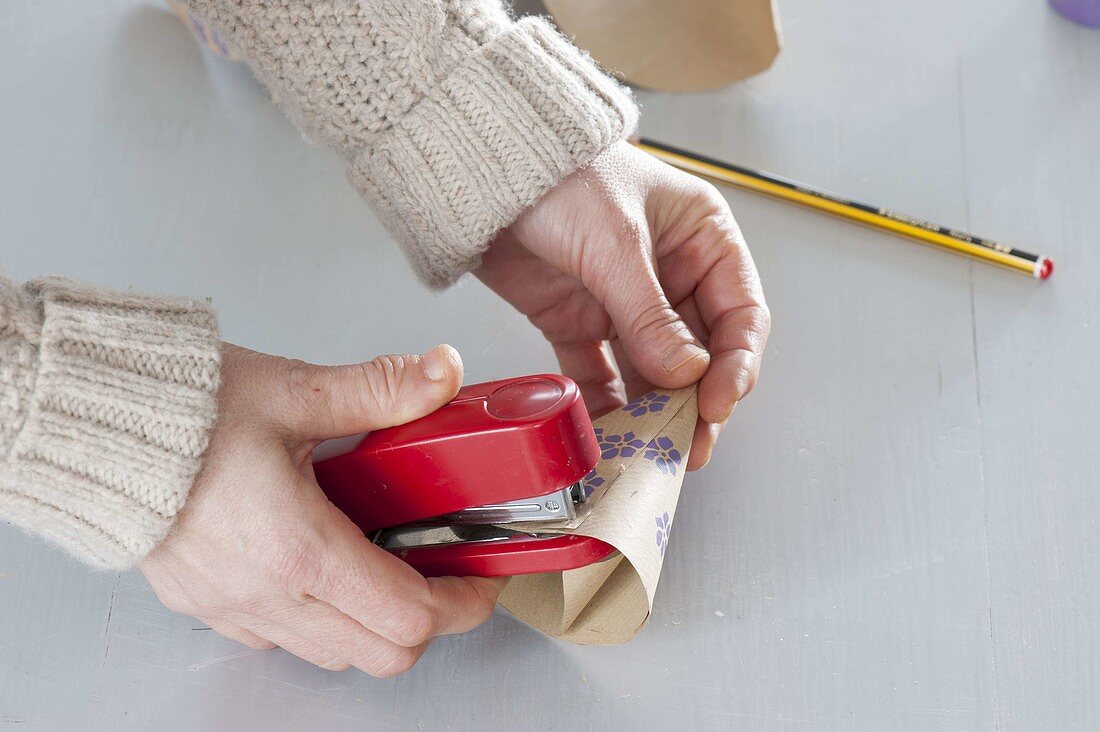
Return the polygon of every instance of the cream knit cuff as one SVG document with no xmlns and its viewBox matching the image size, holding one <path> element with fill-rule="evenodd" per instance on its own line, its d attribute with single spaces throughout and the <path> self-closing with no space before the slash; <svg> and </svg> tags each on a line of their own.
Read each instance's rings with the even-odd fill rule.
<svg viewBox="0 0 1100 732">
<path fill-rule="evenodd" d="M 597 66 L 540 18 L 524 18 L 473 52 L 395 125 L 353 160 L 349 176 L 396 236 L 421 278 L 434 287 L 445 287 L 475 265 L 492 237 L 567 175 L 591 161 L 599 152 L 633 132 L 638 114 L 629 92 L 603 74 Z"/>
<path fill-rule="evenodd" d="M 37 301 L 40 334 L 26 336 L 21 381 L 32 382 L 21 416 L 7 454 L 0 455 L 0 516 L 41 535 L 86 562 L 103 569 L 123 569 L 136 563 L 167 535 L 197 473 L 215 418 L 221 349 L 213 311 L 207 303 L 187 299 L 144 296 L 107 291 L 59 279 L 45 279 L 26 284 L 23 298 Z"/>
</svg>

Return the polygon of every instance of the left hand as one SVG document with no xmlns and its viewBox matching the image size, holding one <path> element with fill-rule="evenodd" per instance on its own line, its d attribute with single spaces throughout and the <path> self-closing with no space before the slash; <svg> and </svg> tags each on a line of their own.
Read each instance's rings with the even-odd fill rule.
<svg viewBox="0 0 1100 732">
<path fill-rule="evenodd" d="M 655 387 L 678 388 L 699 382 L 699 415 L 688 467 L 689 471 L 706 465 L 720 430 L 737 404 L 755 385 L 771 319 L 751 255 L 724 198 L 708 183 L 665 164 L 622 141 L 564 180 L 498 235 L 484 256 L 476 276 L 530 318 L 553 346 L 563 372 L 578 382 L 590 412 L 598 416 Z"/>
<path fill-rule="evenodd" d="M 488 619 L 506 580 L 475 577 L 425 579 L 401 560 L 374 545 L 326 496 L 316 481 L 311 452 L 321 440 L 398 425 L 429 414 L 454 398 L 464 378 L 461 361 L 456 351 L 444 345 L 423 356 L 383 356 L 351 366 L 318 366 L 257 353 L 226 344 L 223 350 L 218 416 L 202 466 L 172 533 L 142 561 L 140 568 L 166 607 L 199 618 L 218 633 L 260 650 L 276 645 L 330 671 L 355 666 L 375 676 L 388 677 L 404 672 L 417 662 L 435 636 L 468 631 Z"/>
</svg>

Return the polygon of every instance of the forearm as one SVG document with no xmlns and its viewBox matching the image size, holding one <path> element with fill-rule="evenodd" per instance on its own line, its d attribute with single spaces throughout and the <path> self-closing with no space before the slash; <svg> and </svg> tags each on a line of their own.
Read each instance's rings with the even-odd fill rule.
<svg viewBox="0 0 1100 732">
<path fill-rule="evenodd" d="M 189 7 L 245 58 L 307 135 L 341 152 L 349 161 L 352 180 L 402 245 L 422 278 L 433 286 L 445 286 L 474 265 L 492 237 L 564 177 L 633 130 L 637 114 L 630 96 L 540 18 L 512 22 L 496 0 L 375 0 L 360 2 L 337 0 L 317 6 L 305 0 L 186 0 Z"/>
<path fill-rule="evenodd" d="M 51 277 L 18 286 L 0 276 L 0 518 L 32 531 L 96 567 L 117 569 L 133 565 L 167 535 L 198 470 L 215 416 L 220 352 L 214 315 L 208 304 L 181 298 L 152 297 L 110 291 Z"/>
</svg>

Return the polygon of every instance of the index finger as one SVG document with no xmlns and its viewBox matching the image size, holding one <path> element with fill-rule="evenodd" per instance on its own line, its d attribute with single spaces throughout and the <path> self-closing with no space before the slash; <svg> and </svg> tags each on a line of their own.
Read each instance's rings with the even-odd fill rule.
<svg viewBox="0 0 1100 732">
<path fill-rule="evenodd" d="M 770 327 L 770 316 L 752 257 L 728 206 L 712 188 L 710 214 L 691 235 L 660 255 L 660 279 L 674 303 L 693 299 L 697 314 L 707 332 L 706 344 L 711 357 L 710 366 L 699 384 L 699 407 L 701 416 L 708 422 L 720 423 L 728 419 L 735 403 L 751 391 L 755 384 Z"/>
</svg>

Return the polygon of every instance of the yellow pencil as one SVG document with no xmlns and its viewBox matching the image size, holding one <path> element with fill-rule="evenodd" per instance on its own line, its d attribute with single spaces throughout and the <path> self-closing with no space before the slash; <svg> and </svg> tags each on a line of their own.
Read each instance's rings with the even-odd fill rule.
<svg viewBox="0 0 1100 732">
<path fill-rule="evenodd" d="M 1033 254 L 963 232 L 814 189 L 799 183 L 766 173 L 719 161 L 644 138 L 637 138 L 631 141 L 639 148 L 676 167 L 712 180 L 802 205 L 827 213 L 958 253 L 1015 270 L 1045 280 L 1053 273 L 1053 263 L 1050 258 Z"/>
</svg>

